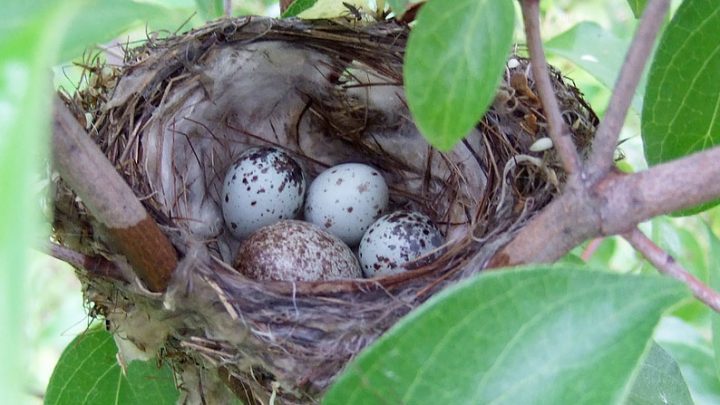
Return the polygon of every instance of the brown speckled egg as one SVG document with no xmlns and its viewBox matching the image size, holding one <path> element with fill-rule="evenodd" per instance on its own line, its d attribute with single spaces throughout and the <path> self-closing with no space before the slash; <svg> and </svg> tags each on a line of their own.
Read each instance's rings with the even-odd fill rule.
<svg viewBox="0 0 720 405">
<path fill-rule="evenodd" d="M 443 241 L 443 236 L 431 219 L 422 213 L 411 211 L 397 211 L 380 218 L 371 226 L 363 236 L 359 248 L 359 257 L 363 272 L 366 277 L 383 276 L 399 273 L 405 270 L 404 264 L 418 258 L 442 245 Z"/>
<path fill-rule="evenodd" d="M 286 153 L 279 149 L 267 147 L 257 147 L 246 150 L 229 169 L 224 180 L 222 195 L 222 212 L 228 228 L 235 238 L 243 239 L 259 228 L 284 219 L 294 219 L 300 214 L 304 200 L 306 184 L 303 172 L 298 163 Z"/>
<path fill-rule="evenodd" d="M 293 220 L 284 220 L 260 229 L 251 235 L 241 246 L 234 262 L 234 268 L 249 277 L 258 280 L 293 281 L 312 281 L 357 278 L 363 278 L 357 260 L 350 249 L 341 240 L 310 223 Z"/>
</svg>

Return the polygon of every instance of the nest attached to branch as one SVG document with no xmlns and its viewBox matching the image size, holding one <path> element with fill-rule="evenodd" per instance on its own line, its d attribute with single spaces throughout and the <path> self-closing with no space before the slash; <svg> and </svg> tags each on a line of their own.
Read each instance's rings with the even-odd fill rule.
<svg viewBox="0 0 720 405">
<path fill-rule="evenodd" d="M 347 21 L 305 21 L 250 17 L 221 20 L 186 34 L 148 41 L 140 48 L 127 50 L 124 67 L 93 65 L 86 70 L 92 86 L 64 98 L 101 150 L 120 172 L 177 250 L 180 260 L 168 290 L 162 294 L 148 292 L 109 243 L 83 205 L 61 180 L 56 187 L 54 235 L 59 243 L 84 254 L 109 258 L 122 271 L 112 278 L 78 268 L 85 292 L 96 313 L 106 318 L 125 358 L 151 358 L 157 354 L 175 368 L 187 402 L 219 400 L 226 385 L 249 403 L 267 403 L 271 395 L 285 403 L 314 403 L 351 358 L 378 338 L 401 317 L 450 284 L 481 271 L 496 251 L 508 242 L 529 217 L 549 202 L 561 187 L 564 177 L 553 149 L 533 153 L 530 146 L 548 134 L 527 59 L 511 56 L 494 104 L 472 132 L 449 153 L 438 152 L 422 138 L 411 119 L 402 90 L 402 61 L 409 28 L 390 21 L 362 27 Z M 422 211 L 439 223 L 448 240 L 439 251 L 409 264 L 409 272 L 383 278 L 326 282 L 258 282 L 244 277 L 229 265 L 238 245 L 223 225 L 219 197 L 225 171 L 244 149 L 259 145 L 279 146 L 294 155 L 311 179 L 328 166 L 346 162 L 365 162 L 381 170 L 390 187 L 391 207 Z M 552 80 L 566 121 L 582 151 L 587 149 L 598 120 L 574 86 L 552 69 Z"/>
</svg>

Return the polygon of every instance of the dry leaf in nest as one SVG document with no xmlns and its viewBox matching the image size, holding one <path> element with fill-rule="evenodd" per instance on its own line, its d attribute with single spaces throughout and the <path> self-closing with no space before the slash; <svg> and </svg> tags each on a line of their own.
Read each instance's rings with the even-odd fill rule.
<svg viewBox="0 0 720 405">
<path fill-rule="evenodd" d="M 185 35 L 154 41 L 128 52 L 127 63 L 112 76 L 113 88 L 88 89 L 69 99 L 79 117 L 89 116 L 88 127 L 93 137 L 168 235 L 182 259 L 166 294 L 149 294 L 127 270 L 121 282 L 80 271 L 88 298 L 109 321 L 127 356 L 134 348 L 138 357 L 159 354 L 176 368 L 188 401 L 209 400 L 225 384 L 247 400 L 265 402 L 273 395 L 287 403 L 315 402 L 350 358 L 366 347 L 400 318 L 445 286 L 480 271 L 495 251 L 506 243 L 529 216 L 553 198 L 563 177 L 553 151 L 531 152 L 530 147 L 536 140 L 547 136 L 545 119 L 534 90 L 528 62 L 515 56 L 509 64 L 493 107 L 470 134 L 451 151 L 443 154 L 424 141 L 411 119 L 404 99 L 401 71 L 407 28 L 388 21 L 361 28 L 328 21 L 277 20 L 251 17 L 216 22 Z M 378 279 L 325 282 L 257 282 L 244 277 L 228 266 L 239 244 L 225 228 L 219 208 L 221 182 L 228 167 L 243 150 L 256 145 L 279 146 L 293 155 L 311 178 L 329 166 L 345 162 L 365 162 L 379 169 L 389 183 L 392 208 L 422 211 L 439 223 L 448 240 L 441 249 L 408 265 L 410 272 Z M 84 240 L 73 239 L 68 232 L 93 226 L 81 204 L 60 184 L 56 199 L 55 237 L 74 249 L 106 255 L 122 270 L 126 263 L 91 229 Z M 554 72 L 553 82 L 566 119 L 580 147 L 586 149 L 598 120 L 575 89 Z"/>
</svg>

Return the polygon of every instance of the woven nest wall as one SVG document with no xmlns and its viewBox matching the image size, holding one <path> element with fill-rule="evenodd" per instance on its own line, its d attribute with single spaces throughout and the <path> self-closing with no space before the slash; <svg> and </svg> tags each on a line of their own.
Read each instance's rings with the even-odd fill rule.
<svg viewBox="0 0 720 405">
<path fill-rule="evenodd" d="M 531 145 L 548 134 L 527 59 L 511 56 L 494 104 L 472 132 L 450 152 L 441 153 L 427 144 L 413 123 L 402 92 L 402 63 L 408 28 L 391 21 L 362 27 L 347 21 L 301 21 L 251 17 L 222 20 L 180 36 L 150 40 L 142 47 L 128 50 L 124 67 L 91 66 L 87 72 L 91 86 L 64 99 L 173 243 L 181 259 L 166 294 L 152 293 L 145 289 L 74 194 L 59 180 L 56 188 L 54 234 L 57 242 L 84 254 L 109 258 L 121 272 L 104 276 L 78 268 L 86 296 L 96 314 L 105 317 L 125 359 L 159 357 L 175 368 L 186 402 L 212 403 L 232 391 L 249 403 L 267 403 L 271 395 L 285 403 L 315 403 L 344 365 L 402 317 L 441 289 L 478 272 L 498 249 L 561 189 L 564 176 L 552 149 L 532 153 Z M 408 273 L 372 279 L 319 282 L 258 282 L 245 277 L 230 266 L 239 243 L 225 229 L 219 203 L 224 173 L 242 151 L 256 145 L 279 146 L 293 155 L 311 179 L 328 166 L 344 162 L 363 162 L 378 168 L 389 184 L 391 208 L 420 210 L 438 223 L 447 241 L 440 249 L 408 265 Z M 576 89 L 552 69 L 554 87 L 566 121 L 581 149 L 587 148 L 598 120 Z"/>
</svg>

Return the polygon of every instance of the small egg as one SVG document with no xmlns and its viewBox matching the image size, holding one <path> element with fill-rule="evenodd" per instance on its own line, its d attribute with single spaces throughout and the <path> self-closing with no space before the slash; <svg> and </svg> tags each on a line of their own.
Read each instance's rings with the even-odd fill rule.
<svg viewBox="0 0 720 405">
<path fill-rule="evenodd" d="M 362 237 L 358 253 L 363 273 L 367 277 L 382 276 L 396 274 L 406 270 L 403 265 L 441 246 L 443 242 L 443 235 L 429 217 L 418 212 L 410 211 L 396 211 L 377 220 Z"/>
<path fill-rule="evenodd" d="M 388 204 L 388 187 L 383 177 L 378 170 L 365 164 L 353 163 L 348 163 L 331 167 L 320 174 L 310 185 L 305 206 L 305 220 L 315 224 L 341 239 L 350 246 L 357 246 L 364 233 L 375 220 L 382 215 Z"/>
<path fill-rule="evenodd" d="M 258 280 L 293 281 L 312 281 L 357 278 L 363 278 L 356 258 L 348 246 L 336 237 L 309 223 L 295 220 L 285 220 L 259 229 L 243 242 L 236 256 L 233 266 L 246 276 Z"/>
<path fill-rule="evenodd" d="M 232 235 L 239 239 L 243 239 L 259 228 L 284 219 L 296 218 L 302 209 L 306 185 L 304 174 L 298 163 L 286 153 L 276 148 L 264 147 L 247 149 L 229 169 L 223 182 L 222 199 L 222 211 L 225 222 Z"/>
</svg>

